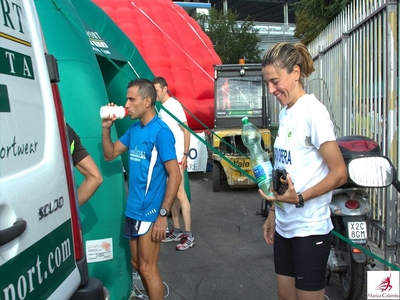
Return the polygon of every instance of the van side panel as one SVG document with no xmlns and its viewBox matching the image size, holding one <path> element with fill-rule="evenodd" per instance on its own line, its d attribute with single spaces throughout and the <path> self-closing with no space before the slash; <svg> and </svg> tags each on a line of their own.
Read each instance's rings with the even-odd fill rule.
<svg viewBox="0 0 400 300">
<path fill-rule="evenodd" d="M 6 280 L 2 279 L 0 283 L 0 290 L 5 298 L 6 295 L 12 295 L 21 289 L 21 295 L 28 295 L 24 298 L 18 297 L 21 299 L 46 299 L 54 292 L 54 288 L 62 284 L 76 267 L 74 262 L 73 247 L 73 241 L 71 233 L 71 221 L 69 220 L 55 229 L 51 234 L 47 235 L 27 249 L 11 259 L 1 266 L 1 274 L 7 274 Z M 13 297 L 8 298 L 13 300 Z"/>
<path fill-rule="evenodd" d="M 15 221 L 26 221 L 26 228 L 20 235 L 16 235 L 11 241 L 0 245 L 0 274 L 6 274 L 0 282 L 0 299 L 32 299 L 48 298 L 61 286 L 65 286 L 56 299 L 69 299 L 80 283 L 80 276 L 75 263 L 71 225 L 70 202 L 59 133 L 54 104 L 46 63 L 44 55 L 45 51 L 38 19 L 33 1 L 25 0 L 0 0 L 0 132 L 0 230 L 13 231 Z"/>
</svg>

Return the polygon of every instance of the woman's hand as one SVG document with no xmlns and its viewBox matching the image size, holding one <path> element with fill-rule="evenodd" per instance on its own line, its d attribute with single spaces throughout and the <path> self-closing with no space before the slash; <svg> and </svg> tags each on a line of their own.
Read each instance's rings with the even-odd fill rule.
<svg viewBox="0 0 400 300">
<path fill-rule="evenodd" d="M 271 185 L 271 190 L 274 194 L 274 196 L 267 196 L 260 188 L 259 191 L 260 195 L 265 199 L 269 201 L 273 202 L 277 201 L 282 202 L 293 204 L 295 205 L 299 203 L 299 199 L 297 193 L 295 189 L 289 173 L 287 173 L 286 178 L 288 184 L 288 188 L 286 192 L 284 194 L 280 195 L 276 192 L 278 191 L 273 190 L 273 188 Z"/>
<path fill-rule="evenodd" d="M 271 210 L 270 210 L 267 218 L 263 226 L 264 236 L 265 241 L 270 245 L 274 243 L 275 227 L 275 211 Z"/>
</svg>

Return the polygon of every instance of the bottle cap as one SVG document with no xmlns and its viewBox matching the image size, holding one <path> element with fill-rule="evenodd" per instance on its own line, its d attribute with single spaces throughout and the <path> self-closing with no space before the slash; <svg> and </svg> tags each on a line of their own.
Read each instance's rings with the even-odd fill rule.
<svg viewBox="0 0 400 300">
<path fill-rule="evenodd" d="M 243 117 L 242 119 L 242 123 L 245 124 L 247 124 L 249 122 L 248 117 Z"/>
</svg>

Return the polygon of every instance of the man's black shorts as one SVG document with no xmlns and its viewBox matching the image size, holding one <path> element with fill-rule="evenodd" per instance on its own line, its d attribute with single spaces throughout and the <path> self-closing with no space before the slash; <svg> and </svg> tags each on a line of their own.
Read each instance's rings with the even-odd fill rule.
<svg viewBox="0 0 400 300">
<path fill-rule="evenodd" d="M 150 228 L 152 224 L 152 222 L 144 221 L 140 221 L 126 217 L 125 221 L 124 230 L 124 234 L 123 232 L 124 237 L 128 238 L 132 238 L 146 234 Z"/>
<path fill-rule="evenodd" d="M 274 244 L 274 254 L 275 272 L 278 274 L 295 278 L 295 287 L 298 289 L 308 291 L 317 291 L 325 288 L 326 280 L 326 270 L 327 262 L 331 246 L 331 233 L 324 235 L 316 235 L 305 237 L 284 238 L 275 231 Z"/>
</svg>

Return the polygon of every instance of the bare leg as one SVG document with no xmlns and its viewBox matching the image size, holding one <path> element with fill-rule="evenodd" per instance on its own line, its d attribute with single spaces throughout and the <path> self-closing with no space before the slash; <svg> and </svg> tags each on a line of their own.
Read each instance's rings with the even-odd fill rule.
<svg viewBox="0 0 400 300">
<path fill-rule="evenodd" d="M 140 275 L 147 294 L 151 300 L 162 300 L 164 297 L 164 287 L 158 266 L 158 262 L 160 250 L 160 243 L 154 242 L 152 241 L 151 234 L 154 225 L 152 225 L 149 231 L 145 235 L 141 236 L 137 239 L 131 239 L 130 243 L 132 262 L 132 266 L 138 271 Z"/>
<path fill-rule="evenodd" d="M 130 239 L 131 260 L 131 263 L 133 267 L 139 274 L 142 280 L 143 277 L 140 271 L 139 266 L 138 244 L 138 238 L 134 239 Z M 147 290 L 146 282 L 143 279 L 142 281 L 143 287 L 144 287 L 147 292 Z"/>
<path fill-rule="evenodd" d="M 290 277 L 277 274 L 278 294 L 278 299 L 281 300 L 323 300 L 325 293 L 325 289 L 317 291 L 308 291 L 300 290 L 295 288 L 295 281 L 294 277 Z"/>
<path fill-rule="evenodd" d="M 310 291 L 298 290 L 297 288 L 297 299 L 300 300 L 323 300 L 324 298 L 325 293 L 325 289 L 324 289 L 317 291 Z"/>
<path fill-rule="evenodd" d="M 285 276 L 277 274 L 278 297 L 279 300 L 297 300 L 296 290 L 295 285 L 295 281 L 294 277 Z"/>
<path fill-rule="evenodd" d="M 184 230 L 187 231 L 191 231 L 191 205 L 185 191 L 184 182 L 184 177 L 183 173 L 184 171 L 182 167 L 180 169 L 181 171 L 182 179 L 177 195 L 178 202 L 177 200 L 175 203 L 179 202 L 180 206 L 182 210 L 182 216 L 184 224 Z M 178 212 L 178 217 L 179 215 L 179 210 Z"/>
<path fill-rule="evenodd" d="M 182 227 L 180 225 L 180 206 L 179 201 L 174 201 L 174 202 L 171 209 L 172 219 L 174 228 L 178 228 L 182 229 Z M 170 231 L 171 233 L 171 230 Z"/>
</svg>

